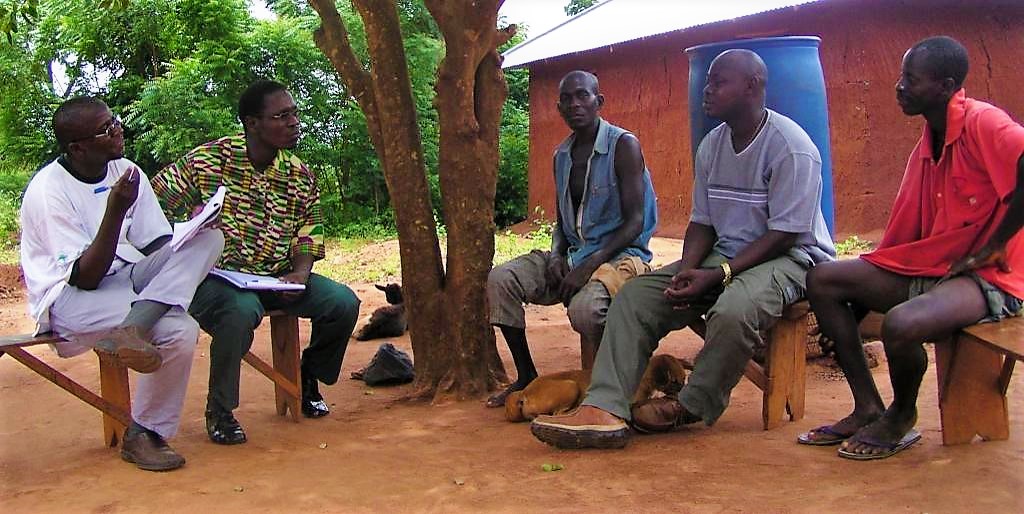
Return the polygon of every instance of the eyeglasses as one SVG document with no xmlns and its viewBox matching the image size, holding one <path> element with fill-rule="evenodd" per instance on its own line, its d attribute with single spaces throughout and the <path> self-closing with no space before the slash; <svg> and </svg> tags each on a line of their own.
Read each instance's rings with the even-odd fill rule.
<svg viewBox="0 0 1024 514">
<path fill-rule="evenodd" d="M 106 128 L 101 132 L 92 136 L 88 136 L 71 141 L 72 142 L 78 142 L 86 140 L 96 139 L 106 137 L 111 137 L 123 129 L 122 120 L 115 114 L 106 126 Z"/>
<path fill-rule="evenodd" d="M 276 121 L 281 121 L 289 119 L 290 117 L 294 117 L 298 120 L 298 109 L 291 109 L 276 114 L 264 116 L 266 118 Z"/>
</svg>

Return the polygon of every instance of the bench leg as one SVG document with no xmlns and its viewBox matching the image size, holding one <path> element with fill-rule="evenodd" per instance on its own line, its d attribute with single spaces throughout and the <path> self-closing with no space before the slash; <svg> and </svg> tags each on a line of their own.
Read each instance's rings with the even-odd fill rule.
<svg viewBox="0 0 1024 514">
<path fill-rule="evenodd" d="M 981 436 L 983 440 L 1006 440 L 1009 436 L 1009 424 L 1005 390 L 1001 389 L 1005 368 L 1002 355 L 986 347 L 967 334 L 960 334 L 955 338 L 935 344 L 936 363 L 943 442 L 944 446 L 970 443 L 976 434 Z"/>
<path fill-rule="evenodd" d="M 767 377 L 763 394 L 763 404 L 762 413 L 764 430 L 768 430 L 781 425 L 787 412 L 791 420 L 799 420 L 804 416 L 805 362 L 805 342 L 806 336 L 805 321 L 802 317 L 796 320 L 780 319 L 771 331 L 765 370 Z"/>
<path fill-rule="evenodd" d="M 108 354 L 97 352 L 99 358 L 101 394 L 103 398 L 127 413 L 131 412 L 130 390 L 127 369 L 116 357 Z M 118 446 L 123 433 L 127 427 L 123 422 L 107 413 L 103 413 L 103 420 L 104 442 L 111 447 Z"/>
<path fill-rule="evenodd" d="M 797 421 L 803 419 L 805 411 L 806 369 L 806 351 L 807 325 L 804 317 L 793 322 L 794 326 L 790 335 L 792 339 L 794 363 L 793 372 L 787 403 L 787 410 L 790 421 Z"/>
<path fill-rule="evenodd" d="M 113 423 L 119 423 L 121 427 L 126 427 L 131 421 L 129 402 L 110 399 L 97 395 L 88 389 L 75 382 L 60 372 L 21 348 L 11 347 L 3 351 L 36 373 L 102 412 L 104 416 L 104 435 L 105 445 L 116 446 L 120 437 L 120 432 L 116 433 L 113 439 L 109 436 L 107 418 Z M 124 386 L 124 398 L 128 399 L 127 375 L 125 371 L 123 386 Z M 116 432 L 117 425 L 109 425 Z"/>
<path fill-rule="evenodd" d="M 294 390 L 301 393 L 300 377 L 301 373 L 300 368 L 301 364 L 300 357 L 298 321 L 295 316 L 271 316 L 271 337 L 273 362 L 274 370 L 295 386 Z M 290 410 L 293 421 L 298 422 L 300 414 L 300 396 L 292 394 L 286 389 L 275 383 L 275 395 L 277 414 L 284 416 Z"/>
</svg>

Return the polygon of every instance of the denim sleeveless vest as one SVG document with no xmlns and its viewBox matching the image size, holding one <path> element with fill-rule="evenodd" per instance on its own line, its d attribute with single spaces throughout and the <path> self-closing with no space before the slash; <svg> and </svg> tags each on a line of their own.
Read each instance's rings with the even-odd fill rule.
<svg viewBox="0 0 1024 514">
<path fill-rule="evenodd" d="M 572 165 L 571 149 L 576 135 L 571 135 L 555 150 L 554 165 L 556 192 L 562 230 L 569 246 L 568 259 L 570 268 L 584 261 L 587 257 L 607 244 L 612 234 L 623 222 L 618 181 L 614 168 L 616 144 L 620 136 L 628 131 L 600 119 L 594 149 L 589 161 L 584 193 L 579 212 L 574 209 L 569 188 L 569 177 Z M 649 263 L 652 258 L 649 242 L 657 223 L 656 199 L 649 171 L 645 166 L 643 173 L 644 194 L 643 199 L 644 222 L 641 234 L 615 258 L 624 255 L 636 256 Z"/>
</svg>

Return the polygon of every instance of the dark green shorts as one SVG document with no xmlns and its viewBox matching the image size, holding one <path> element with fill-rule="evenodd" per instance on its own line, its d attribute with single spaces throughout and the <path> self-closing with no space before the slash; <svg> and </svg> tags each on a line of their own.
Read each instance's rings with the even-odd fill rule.
<svg viewBox="0 0 1024 514">
<path fill-rule="evenodd" d="M 1000 289 L 975 273 L 970 272 L 963 275 L 969 277 L 977 283 L 986 299 L 988 307 L 988 315 L 978 323 L 993 322 L 1009 317 L 1020 316 L 1022 312 L 1022 300 Z M 945 279 L 936 277 L 913 277 L 910 284 L 908 299 L 916 297 L 929 291 Z"/>
</svg>

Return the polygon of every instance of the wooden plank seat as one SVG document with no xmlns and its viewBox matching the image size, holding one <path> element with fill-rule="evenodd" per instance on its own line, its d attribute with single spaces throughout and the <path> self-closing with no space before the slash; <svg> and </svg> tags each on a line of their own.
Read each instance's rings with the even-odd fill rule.
<svg viewBox="0 0 1024 514">
<path fill-rule="evenodd" d="M 100 388 L 99 395 L 78 383 L 25 350 L 27 347 L 65 341 L 51 333 L 47 333 L 34 337 L 30 334 L 6 336 L 0 337 L 0 356 L 7 354 L 42 377 L 48 380 L 97 409 L 103 414 L 103 430 L 104 444 L 113 447 L 118 445 L 122 434 L 131 421 L 129 387 L 127 369 L 113 356 L 100 352 L 96 352 L 99 358 Z"/>
<path fill-rule="evenodd" d="M 766 358 L 763 366 L 752 359 L 748 362 L 743 375 L 763 391 L 762 410 L 762 419 L 764 431 L 782 425 L 787 413 L 790 421 L 796 421 L 804 418 L 805 404 L 806 370 L 806 345 L 809 304 L 805 301 L 800 301 L 785 308 L 780 319 L 768 333 Z M 706 326 L 702 320 L 689 326 L 700 337 L 705 338 Z"/>
<path fill-rule="evenodd" d="M 1011 318 L 995 323 L 978 324 L 964 328 L 949 340 L 935 344 L 936 366 L 943 445 L 969 444 L 977 434 L 984 440 L 1006 440 L 1009 436 L 1009 424 L 1006 394 L 1016 361 L 1024 361 L 1024 318 Z"/>
<path fill-rule="evenodd" d="M 35 336 L 29 334 L 0 336 L 0 357 L 7 354 L 34 372 L 99 410 L 103 415 L 103 430 L 104 444 L 113 447 L 118 446 L 122 434 L 131 421 L 130 393 L 127 369 L 114 356 L 101 352 L 96 352 L 99 359 L 100 389 L 99 394 L 80 384 L 25 350 L 26 347 L 63 342 L 63 338 L 48 333 Z M 299 422 L 301 390 L 300 379 L 300 357 L 298 319 L 281 311 L 271 311 L 265 314 L 270 317 L 271 327 L 272 367 L 250 351 L 243 359 L 275 384 L 275 399 L 277 414 L 284 416 L 290 411 L 292 421 Z"/>
</svg>

